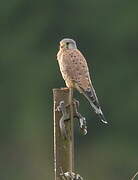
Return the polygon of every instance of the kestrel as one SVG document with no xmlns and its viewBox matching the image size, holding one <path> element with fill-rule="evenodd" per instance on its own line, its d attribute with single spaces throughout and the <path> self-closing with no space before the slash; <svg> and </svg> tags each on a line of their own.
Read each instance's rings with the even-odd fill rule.
<svg viewBox="0 0 138 180">
<path fill-rule="evenodd" d="M 70 88 L 74 88 L 84 95 L 89 102 L 95 112 L 100 118 L 102 122 L 107 123 L 103 114 L 97 97 L 93 86 L 91 81 L 88 66 L 86 60 L 82 53 L 77 49 L 76 42 L 72 39 L 64 38 L 66 39 L 61 40 L 60 43 L 60 47 L 59 51 L 57 55 L 57 59 L 59 64 L 60 70 L 67 87 Z"/>
</svg>

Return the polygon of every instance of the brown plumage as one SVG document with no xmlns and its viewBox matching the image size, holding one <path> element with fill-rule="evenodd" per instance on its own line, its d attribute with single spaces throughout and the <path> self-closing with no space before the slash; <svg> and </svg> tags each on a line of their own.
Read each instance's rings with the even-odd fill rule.
<svg viewBox="0 0 138 180">
<path fill-rule="evenodd" d="M 75 88 L 87 98 L 94 110 L 98 115 L 104 123 L 107 123 L 102 112 L 94 89 L 91 81 L 88 68 L 87 63 L 84 57 L 80 51 L 77 48 L 75 41 L 71 39 L 62 39 L 64 40 L 60 41 L 60 49 L 57 55 L 57 59 L 59 64 L 60 70 L 64 80 L 68 88 Z"/>
</svg>

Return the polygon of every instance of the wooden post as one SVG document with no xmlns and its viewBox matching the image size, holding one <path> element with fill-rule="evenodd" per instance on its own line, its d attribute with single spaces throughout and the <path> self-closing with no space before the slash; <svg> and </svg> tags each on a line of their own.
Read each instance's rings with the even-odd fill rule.
<svg viewBox="0 0 138 180">
<path fill-rule="evenodd" d="M 61 180 L 60 174 L 62 168 L 63 172 L 74 172 L 74 142 L 73 123 L 73 105 L 67 107 L 67 112 L 71 114 L 70 115 L 71 119 L 67 120 L 65 123 L 65 125 L 67 133 L 68 138 L 66 140 L 61 134 L 60 128 L 59 126 L 59 122 L 62 116 L 62 113 L 56 110 L 59 105 L 60 102 L 63 101 L 65 102 L 65 105 L 69 105 L 70 104 L 69 99 L 70 99 L 70 95 L 73 96 L 72 91 L 70 93 L 69 89 L 65 88 L 61 88 L 63 89 L 53 89 L 54 107 L 54 157 L 55 175 L 55 180 Z"/>
</svg>

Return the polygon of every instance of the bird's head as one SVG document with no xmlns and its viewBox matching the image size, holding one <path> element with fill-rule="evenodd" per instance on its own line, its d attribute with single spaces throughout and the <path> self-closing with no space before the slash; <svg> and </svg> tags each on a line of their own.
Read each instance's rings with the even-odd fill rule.
<svg viewBox="0 0 138 180">
<path fill-rule="evenodd" d="M 65 38 L 66 39 L 62 39 L 60 42 L 60 49 L 77 49 L 76 43 L 73 39 Z"/>
</svg>

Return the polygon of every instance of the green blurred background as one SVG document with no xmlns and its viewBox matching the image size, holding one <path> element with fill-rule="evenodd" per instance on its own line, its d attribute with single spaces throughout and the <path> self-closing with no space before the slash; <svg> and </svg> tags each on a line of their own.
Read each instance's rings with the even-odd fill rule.
<svg viewBox="0 0 138 180">
<path fill-rule="evenodd" d="M 79 48 L 83 53 L 87 59 L 94 83 L 97 94 L 102 105 L 105 116 L 109 122 L 108 126 L 102 124 L 90 108 L 89 104 L 86 101 L 78 92 L 75 96 L 81 103 L 80 112 L 87 118 L 88 128 L 88 136 L 81 136 L 76 124 L 75 135 L 75 166 L 76 172 L 80 173 L 86 180 L 128 180 L 138 169 L 138 110 L 137 112 L 138 104 L 138 38 L 137 34 L 138 30 L 138 1 L 121 0 L 72 0 L 68 1 L 62 0 L 41 0 L 37 1 L 19 0 L 0 0 L 0 107 L 0 135 L 1 139 L 0 144 L 0 180 L 50 180 L 54 179 L 53 147 L 53 120 L 52 109 L 53 105 L 52 94 L 52 88 L 65 87 L 64 82 L 60 74 L 58 65 L 56 59 L 56 54 L 58 50 L 58 44 L 61 39 L 66 37 L 73 38 L 77 43 Z"/>
</svg>

